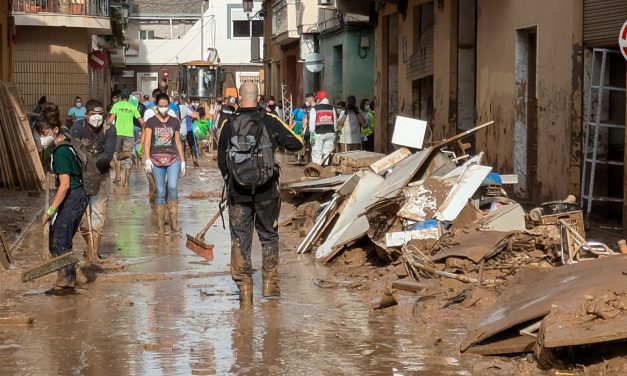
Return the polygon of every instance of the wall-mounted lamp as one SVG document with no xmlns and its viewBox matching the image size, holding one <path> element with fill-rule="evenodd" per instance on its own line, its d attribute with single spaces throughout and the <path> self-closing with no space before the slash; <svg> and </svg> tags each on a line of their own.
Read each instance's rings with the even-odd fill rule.
<svg viewBox="0 0 627 376">
<path fill-rule="evenodd" d="M 253 0 L 243 0 L 243 11 L 246 13 L 251 13 L 254 7 Z"/>
</svg>

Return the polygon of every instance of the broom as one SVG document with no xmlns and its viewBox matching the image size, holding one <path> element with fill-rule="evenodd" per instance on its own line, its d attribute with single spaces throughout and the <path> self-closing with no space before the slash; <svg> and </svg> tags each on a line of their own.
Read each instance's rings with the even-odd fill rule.
<svg viewBox="0 0 627 376">
<path fill-rule="evenodd" d="M 187 240 L 186 247 L 195 253 L 206 259 L 211 261 L 214 257 L 213 253 L 214 245 L 205 243 L 204 237 L 208 230 L 222 214 L 223 208 L 222 202 L 220 202 L 218 212 L 212 217 L 204 228 L 195 236 L 189 235 L 191 234 L 186 234 Z"/>
<path fill-rule="evenodd" d="M 51 259 L 42 263 L 22 273 L 21 278 L 22 282 L 28 282 L 41 277 L 52 273 L 63 268 L 79 262 L 79 260 L 72 251 L 62 255 Z"/>
</svg>

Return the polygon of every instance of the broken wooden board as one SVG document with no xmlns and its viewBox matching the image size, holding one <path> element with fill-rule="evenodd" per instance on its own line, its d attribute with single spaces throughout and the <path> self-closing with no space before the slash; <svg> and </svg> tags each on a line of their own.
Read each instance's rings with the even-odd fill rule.
<svg viewBox="0 0 627 376">
<path fill-rule="evenodd" d="M 417 292 L 427 289 L 429 286 L 423 282 L 419 282 L 409 278 L 399 279 L 400 280 L 393 281 L 392 286 L 394 289 L 416 293 Z"/>
<path fill-rule="evenodd" d="M 401 161 L 406 158 L 412 154 L 410 150 L 406 148 L 401 148 L 386 156 L 370 165 L 370 169 L 377 174 L 380 174 L 385 171 L 397 164 Z"/>
<path fill-rule="evenodd" d="M 35 320 L 34 317 L 28 316 L 14 316 L 10 317 L 0 317 L 0 327 L 5 327 L 22 326 L 29 325 L 33 324 Z"/>
<path fill-rule="evenodd" d="M 460 346 L 461 351 L 466 351 L 469 347 L 480 343 L 495 335 L 527 322 L 539 319 L 547 315 L 551 310 L 552 305 L 558 305 L 562 302 L 579 299 L 588 295 L 593 296 L 601 295 L 609 290 L 618 291 L 627 291 L 627 277 L 624 273 L 627 269 L 627 255 L 615 255 L 551 269 L 537 269 L 525 268 L 519 270 L 512 281 L 499 297 L 493 306 L 486 311 L 476 322 L 469 325 L 469 331 Z"/>
<path fill-rule="evenodd" d="M 426 221 L 433 218 L 438 208 L 443 204 L 452 187 L 435 178 L 428 178 L 410 187 L 402 189 L 405 197 L 405 202 L 397 214 L 399 217 L 418 222 Z"/>
<path fill-rule="evenodd" d="M 522 335 L 519 335 L 506 339 L 502 339 L 487 343 L 474 346 L 466 352 L 479 355 L 500 355 L 524 353 L 533 352 L 536 341 L 534 337 Z"/>
<path fill-rule="evenodd" d="M 347 152 L 342 152 L 333 154 L 332 165 L 341 166 L 339 165 L 354 168 L 363 168 L 367 167 L 385 157 L 385 155 L 380 153 L 376 153 L 367 151 L 351 151 Z"/>
<path fill-rule="evenodd" d="M 434 217 L 442 222 L 451 222 L 455 220 L 469 200 L 475 193 L 492 169 L 493 167 L 477 165 L 471 165 L 462 173 L 457 182 L 450 192 L 444 203 L 440 207 Z"/>
<path fill-rule="evenodd" d="M 456 243 L 448 247 L 441 245 L 442 249 L 430 258 L 434 261 L 439 261 L 451 257 L 462 257 L 470 260 L 477 264 L 504 239 L 509 237 L 512 233 L 508 233 L 492 231 L 473 231 L 469 233 L 459 231 L 446 238 L 447 241 L 453 241 Z"/>
<path fill-rule="evenodd" d="M 344 174 L 326 178 L 318 179 L 314 179 L 298 182 L 286 184 L 281 188 L 284 189 L 300 192 L 335 191 L 340 186 L 348 180 L 354 175 L 352 174 Z"/>
<path fill-rule="evenodd" d="M 499 231 L 503 232 L 516 231 L 525 231 L 526 229 L 525 213 L 519 203 L 513 203 L 508 205 L 503 205 L 494 211 L 488 214 L 488 216 L 479 220 L 479 226 L 481 230 L 488 231 Z"/>
</svg>

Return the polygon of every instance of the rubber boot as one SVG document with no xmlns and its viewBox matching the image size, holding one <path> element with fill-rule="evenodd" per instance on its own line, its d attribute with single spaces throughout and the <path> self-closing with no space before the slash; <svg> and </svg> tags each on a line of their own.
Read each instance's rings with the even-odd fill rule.
<svg viewBox="0 0 627 376">
<path fill-rule="evenodd" d="M 115 177 L 113 183 L 118 185 L 121 180 L 120 163 L 120 162 L 116 160 L 113 161 L 114 165 Z"/>
<path fill-rule="evenodd" d="M 165 212 L 166 206 L 162 204 L 160 205 L 156 205 L 157 216 L 158 234 L 161 235 L 165 235 Z"/>
<path fill-rule="evenodd" d="M 196 155 L 193 152 L 192 154 L 193 166 L 195 167 L 199 167 L 199 163 L 198 163 Z"/>
<path fill-rule="evenodd" d="M 253 296 L 253 286 L 251 265 L 247 265 L 241 252 L 240 247 L 234 244 L 231 250 L 231 263 L 230 268 L 232 277 L 236 284 L 239 290 L 239 299 L 242 305 L 248 305 L 252 304 Z"/>
<path fill-rule="evenodd" d="M 176 200 L 172 200 L 167 202 L 168 206 L 170 222 L 170 225 L 173 232 L 181 232 L 181 227 L 179 226 L 178 219 L 178 201 Z"/>
<path fill-rule="evenodd" d="M 129 186 L 130 175 L 131 171 L 130 167 L 125 169 L 124 170 L 124 188 L 128 188 Z"/>
<path fill-rule="evenodd" d="M 101 252 L 100 254 L 101 235 L 95 232 L 94 231 L 93 240 L 94 248 L 96 252 L 97 257 L 99 260 L 102 259 Z"/>
<path fill-rule="evenodd" d="M 279 258 L 279 252 L 277 247 L 267 247 L 262 249 L 262 270 L 263 282 L 262 293 L 263 297 L 277 297 L 281 295 L 281 291 L 279 285 L 279 276 L 278 272 Z"/>
</svg>

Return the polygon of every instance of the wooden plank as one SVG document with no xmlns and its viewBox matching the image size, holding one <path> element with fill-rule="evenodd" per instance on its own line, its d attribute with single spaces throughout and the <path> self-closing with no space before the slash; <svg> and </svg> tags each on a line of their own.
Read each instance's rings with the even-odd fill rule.
<svg viewBox="0 0 627 376">
<path fill-rule="evenodd" d="M 523 335 L 496 341 L 484 344 L 476 345 L 471 347 L 466 351 L 469 353 L 481 355 L 495 355 L 514 354 L 528 352 L 533 352 L 536 339 L 532 337 Z"/>
<path fill-rule="evenodd" d="M 6 239 L 4 235 L 4 231 L 1 226 L 0 229 L 0 263 L 5 269 L 9 269 L 12 262 L 11 256 L 11 252 L 9 246 L 9 244 Z"/>
<path fill-rule="evenodd" d="M 395 165 L 404 159 L 411 155 L 411 151 L 406 148 L 401 148 L 374 163 L 369 166 L 375 174 L 379 174 L 384 171 Z"/>
<path fill-rule="evenodd" d="M 45 174 L 41 160 L 32 133 L 28 120 L 24 110 L 24 106 L 20 98 L 16 84 L 11 83 L 6 85 L 10 99 L 15 109 L 15 113 L 19 123 L 21 126 L 21 134 L 24 145 L 34 168 L 35 175 L 38 180 L 40 189 L 43 186 L 45 178 Z"/>
<path fill-rule="evenodd" d="M 428 287 L 425 283 L 416 281 L 408 278 L 404 278 L 406 279 L 401 279 L 397 280 L 392 283 L 392 287 L 395 289 L 405 291 L 416 293 L 428 288 Z"/>
</svg>

